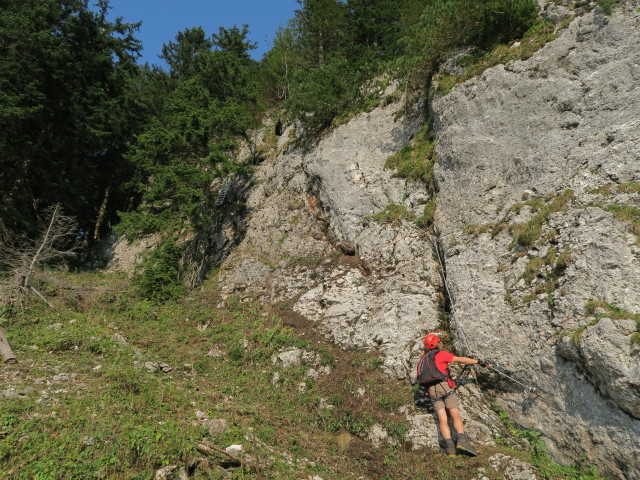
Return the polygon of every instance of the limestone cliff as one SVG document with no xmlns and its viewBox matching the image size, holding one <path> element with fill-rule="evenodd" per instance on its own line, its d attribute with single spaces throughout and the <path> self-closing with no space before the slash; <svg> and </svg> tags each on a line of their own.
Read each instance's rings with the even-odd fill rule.
<svg viewBox="0 0 640 480">
<path fill-rule="evenodd" d="M 640 3 L 636 0 L 624 2 L 608 17 L 597 9 L 576 18 L 557 38 L 527 60 L 493 68 L 432 102 L 437 134 L 436 182 L 439 192 L 434 236 L 418 228 L 408 217 L 385 221 L 374 217 L 392 203 L 420 216 L 429 197 L 423 184 L 395 177 L 384 165 L 387 158 L 409 143 L 421 124 L 420 108 L 402 115 L 403 103 L 393 103 L 362 114 L 332 131 L 310 148 L 294 147 L 287 140 L 295 134 L 293 125 L 278 139 L 267 133 L 276 147 L 258 168 L 245 197 L 249 214 L 240 228 L 220 229 L 211 245 L 233 245 L 218 275 L 223 294 L 253 298 L 291 310 L 315 322 L 319 331 L 343 347 L 378 351 L 384 360 L 383 368 L 397 381 L 410 381 L 423 334 L 449 327 L 460 354 L 489 358 L 513 378 L 542 392 L 538 398 L 505 377 L 484 374 L 477 384 L 465 385 L 461 398 L 469 434 L 477 443 L 492 444 L 501 424 L 489 404 L 495 400 L 518 424 L 541 431 L 557 461 L 570 463 L 584 457 L 611 478 L 640 479 L 640 335 L 638 331 L 640 308 L 640 101 Z M 438 445 L 434 419 L 407 406 L 408 442 L 415 448 Z M 556 3 L 544 4 L 546 16 L 564 18 L 569 10 Z M 444 251 L 441 260 L 434 253 L 435 245 Z M 241 229 L 243 236 L 237 247 L 234 237 Z M 263 131 L 257 143 L 268 144 Z M 511 478 L 536 478 L 525 474 Z"/>
<path fill-rule="evenodd" d="M 571 462 L 583 454 L 613 478 L 640 478 L 640 343 L 638 339 L 640 304 L 639 220 L 640 192 L 640 15 L 637 2 L 627 2 L 609 18 L 597 10 L 575 19 L 559 37 L 526 61 L 493 68 L 436 101 L 438 163 L 436 170 L 439 189 L 437 222 L 447 254 L 447 272 L 455 303 L 453 323 L 457 328 L 459 346 L 492 359 L 545 392 L 538 400 L 504 383 L 497 397 L 522 425 L 542 431 L 556 458 Z"/>
</svg>

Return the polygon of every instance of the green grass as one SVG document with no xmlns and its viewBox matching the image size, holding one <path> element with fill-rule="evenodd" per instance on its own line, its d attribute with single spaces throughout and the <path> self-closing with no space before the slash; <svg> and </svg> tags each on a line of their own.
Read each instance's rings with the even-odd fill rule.
<svg viewBox="0 0 640 480">
<path fill-rule="evenodd" d="M 403 205 L 393 204 L 388 204 L 382 211 L 370 216 L 366 217 L 367 219 L 382 223 L 388 223 L 395 226 L 399 225 L 401 220 L 415 221 L 416 215 L 408 210 Z"/>
<path fill-rule="evenodd" d="M 435 180 L 433 176 L 433 168 L 435 159 L 434 148 L 435 133 L 431 125 L 427 123 L 422 129 L 417 132 L 411 144 L 402 148 L 400 151 L 389 157 L 385 163 L 385 168 L 396 169 L 396 176 L 413 180 L 419 180 L 425 182 L 430 193 L 435 193 Z"/>
<path fill-rule="evenodd" d="M 598 5 L 599 5 L 603 12 L 607 15 L 611 15 L 613 11 L 614 6 L 620 1 L 618 0 L 597 0 Z"/>
<path fill-rule="evenodd" d="M 3 389 L 16 392 L 0 400 L 0 472 L 10 480 L 45 479 L 150 479 L 162 465 L 192 466 L 201 455 L 196 448 L 204 439 L 222 449 L 231 444 L 243 444 L 248 453 L 263 459 L 260 470 L 234 467 L 228 470 L 231 479 L 275 479 L 292 480 L 317 475 L 326 480 L 347 480 L 361 478 L 419 478 L 427 467 L 443 478 L 472 480 L 478 467 L 490 468 L 486 459 L 496 450 L 512 454 L 510 449 L 482 447 L 481 457 L 449 460 L 438 451 L 413 451 L 403 445 L 409 426 L 401 407 L 413 404 L 412 387 L 386 377 L 379 352 L 344 351 L 317 334 L 312 324 L 304 324 L 286 305 L 270 306 L 229 298 L 222 301 L 214 279 L 184 298 L 158 303 L 138 297 L 125 276 L 62 273 L 43 276 L 42 287 L 56 307 L 50 310 L 38 300 L 27 299 L 21 308 L 3 311 L 3 327 L 20 363 L 4 366 L 0 373 Z M 332 367 L 331 372 L 312 379 L 305 374 L 314 366 L 304 364 L 285 369 L 272 362 L 273 355 L 293 346 L 317 354 L 318 365 Z M 226 478 L 220 464 L 225 460 L 221 455 L 198 465 L 190 478 L 197 480 Z M 397 445 L 377 449 L 366 438 L 371 425 L 380 424 Z M 210 435 L 204 419 L 225 419 L 229 429 L 217 435 Z M 346 432 L 353 437 L 348 446 L 337 444 L 337 436 Z M 146 361 L 170 366 L 165 371 L 146 368 Z M 277 388 L 272 382 L 276 373 L 281 376 Z"/>
<path fill-rule="evenodd" d="M 640 193 L 640 184 L 631 182 L 627 183 L 617 184 L 609 184 L 596 189 L 589 190 L 588 194 L 589 193 L 596 194 L 600 194 L 606 197 L 609 197 L 616 193 Z"/>
<path fill-rule="evenodd" d="M 633 206 L 616 203 L 614 203 L 607 206 L 606 209 L 613 214 L 616 219 L 623 221 L 629 222 L 631 225 L 633 233 L 640 239 L 640 208 Z"/>
<path fill-rule="evenodd" d="M 512 247 L 518 246 L 528 248 L 532 246 L 542 238 L 542 227 L 548 220 L 549 216 L 556 212 L 563 211 L 568 209 L 575 196 L 574 190 L 567 190 L 557 195 L 550 195 L 544 198 L 538 197 L 530 199 L 526 195 L 523 202 L 519 202 L 508 208 L 499 222 L 480 225 L 468 225 L 464 227 L 463 232 L 467 234 L 476 236 L 490 231 L 493 238 L 506 229 L 511 233 L 514 239 Z M 519 214 L 524 207 L 529 207 L 530 211 L 535 214 L 531 219 L 526 222 L 517 224 L 509 224 L 509 218 L 511 214 Z"/>
<path fill-rule="evenodd" d="M 478 236 L 484 233 L 489 233 L 495 228 L 496 224 L 493 223 L 483 224 L 484 225 L 472 224 L 466 225 L 463 229 L 463 233 L 474 236 Z"/>
<path fill-rule="evenodd" d="M 560 194 L 543 199 L 537 198 L 515 206 L 508 212 L 517 210 L 523 205 L 527 205 L 531 207 L 532 212 L 537 214 L 534 217 L 525 223 L 512 225 L 509 229 L 514 238 L 514 244 L 527 248 L 533 246 L 536 241 L 542 236 L 542 227 L 551 214 L 561 211 L 566 210 L 575 196 L 573 190 L 567 190 Z"/>
<path fill-rule="evenodd" d="M 542 479 L 549 480 L 571 479 L 582 480 L 604 480 L 593 467 L 584 462 L 580 462 L 574 467 L 567 467 L 556 464 L 549 454 L 541 432 L 535 430 L 523 429 L 510 420 L 508 413 L 494 405 L 492 407 L 504 424 L 512 434 L 525 441 L 524 445 L 528 445 L 528 461 L 538 469 L 538 473 Z"/>
<path fill-rule="evenodd" d="M 614 305 L 609 304 L 603 301 L 595 300 L 591 300 L 585 304 L 585 315 L 594 318 L 591 322 L 576 329 L 571 332 L 572 341 L 576 347 L 580 346 L 582 339 L 582 334 L 588 327 L 596 325 L 602 318 L 609 318 L 613 320 L 627 319 L 636 321 L 636 332 L 630 336 L 630 343 L 640 345 L 640 314 L 628 312 Z"/>
<path fill-rule="evenodd" d="M 419 217 L 416 221 L 416 225 L 420 228 L 428 228 L 432 226 L 434 221 L 437 205 L 437 194 L 434 194 L 427 203 L 424 208 L 423 215 Z"/>
<path fill-rule="evenodd" d="M 542 278 L 544 282 L 536 284 L 532 292 L 522 297 L 523 304 L 537 299 L 540 294 L 547 293 L 547 301 L 550 307 L 555 306 L 554 293 L 558 287 L 558 282 L 572 261 L 570 253 L 566 251 L 559 253 L 554 249 L 550 248 L 544 258 L 534 257 L 527 264 L 523 273 L 520 278 L 524 279 L 526 284 L 531 284 L 535 278 Z"/>
<path fill-rule="evenodd" d="M 637 243 L 640 243 L 640 208 L 637 206 L 615 202 L 605 205 L 596 205 L 612 213 L 617 220 L 630 223 L 632 232 L 638 237 Z M 622 193 L 627 194 L 635 194 L 640 193 L 640 184 L 631 182 L 620 184 L 609 184 L 596 189 L 591 190 L 587 193 L 598 194 L 603 196 L 609 198 L 614 195 Z"/>
</svg>

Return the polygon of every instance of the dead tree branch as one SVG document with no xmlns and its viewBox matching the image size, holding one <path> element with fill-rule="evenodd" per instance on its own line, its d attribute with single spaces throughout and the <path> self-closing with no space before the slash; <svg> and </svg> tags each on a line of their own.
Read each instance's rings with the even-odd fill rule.
<svg viewBox="0 0 640 480">
<path fill-rule="evenodd" d="M 63 214 L 61 205 L 57 204 L 45 211 L 43 224 L 47 226 L 41 235 L 34 239 L 23 236 L 15 238 L 4 228 L 0 234 L 0 253 L 3 259 L 4 267 L 13 278 L 8 280 L 9 288 L 17 288 L 26 293 L 32 293 L 49 305 L 52 306 L 44 297 L 31 283 L 39 266 L 58 259 L 74 255 L 78 245 L 70 242 L 77 230 L 77 225 L 74 219 Z"/>
<path fill-rule="evenodd" d="M 66 257 L 74 255 L 78 244 L 73 242 L 74 237 L 77 230 L 77 225 L 74 219 L 63 214 L 62 207 L 58 204 L 44 211 L 43 226 L 42 234 L 35 238 L 30 238 L 13 234 L 0 223 L 0 287 L 4 292 L 1 305 L 12 305 L 23 295 L 34 295 L 50 307 L 54 307 L 31 283 L 37 271 L 39 266 Z M 0 331 L 0 353 L 6 362 L 18 362 L 6 339 L 4 332 Z"/>
</svg>

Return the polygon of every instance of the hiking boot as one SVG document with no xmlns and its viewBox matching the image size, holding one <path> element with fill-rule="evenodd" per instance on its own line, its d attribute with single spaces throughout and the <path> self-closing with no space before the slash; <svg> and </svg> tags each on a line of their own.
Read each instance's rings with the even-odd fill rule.
<svg viewBox="0 0 640 480">
<path fill-rule="evenodd" d="M 456 456 L 456 447 L 452 439 L 445 439 L 445 453 L 449 456 L 451 457 Z"/>
<path fill-rule="evenodd" d="M 457 440 L 457 449 L 463 453 L 472 456 L 477 456 L 477 453 L 472 444 L 471 441 L 467 438 L 465 434 L 459 434 Z"/>
</svg>

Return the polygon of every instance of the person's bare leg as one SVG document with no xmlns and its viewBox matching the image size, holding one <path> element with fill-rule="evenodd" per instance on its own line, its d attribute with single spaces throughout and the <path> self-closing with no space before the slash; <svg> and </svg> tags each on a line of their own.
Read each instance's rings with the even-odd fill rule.
<svg viewBox="0 0 640 480">
<path fill-rule="evenodd" d="M 449 410 L 449 414 L 451 415 L 453 422 L 454 428 L 458 435 L 457 445 L 456 445 L 458 449 L 469 455 L 476 456 L 477 453 L 473 445 L 464 433 L 464 428 L 462 419 L 458 408 L 454 408 Z"/>
<path fill-rule="evenodd" d="M 450 427 L 449 429 L 447 410 L 444 408 L 437 410 L 440 431 L 445 443 L 445 451 L 448 456 L 456 456 L 456 447 L 452 439 L 451 434 Z"/>
<path fill-rule="evenodd" d="M 449 428 L 447 412 L 445 408 L 437 410 L 439 425 L 441 433 L 444 439 L 452 439 L 450 428 Z"/>
<path fill-rule="evenodd" d="M 453 426 L 455 430 L 458 434 L 464 434 L 464 426 L 459 409 L 455 408 L 451 408 L 453 409 L 449 409 L 449 413 L 451 416 L 453 422 Z"/>
</svg>

